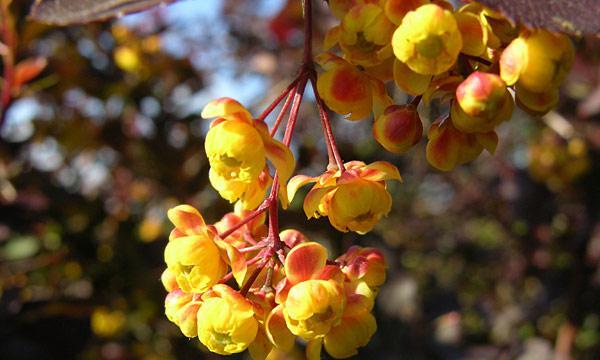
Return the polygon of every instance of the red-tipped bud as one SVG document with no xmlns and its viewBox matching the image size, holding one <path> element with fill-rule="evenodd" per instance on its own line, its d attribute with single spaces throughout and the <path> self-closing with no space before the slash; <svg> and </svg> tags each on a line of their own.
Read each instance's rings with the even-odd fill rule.
<svg viewBox="0 0 600 360">
<path fill-rule="evenodd" d="M 418 113 L 415 107 L 411 105 L 403 106 L 393 105 L 387 107 L 382 115 L 375 120 L 373 128 L 373 133 L 376 140 L 387 150 L 394 153 L 402 153 L 407 151 L 421 139 L 423 131 L 423 126 Z"/>
</svg>

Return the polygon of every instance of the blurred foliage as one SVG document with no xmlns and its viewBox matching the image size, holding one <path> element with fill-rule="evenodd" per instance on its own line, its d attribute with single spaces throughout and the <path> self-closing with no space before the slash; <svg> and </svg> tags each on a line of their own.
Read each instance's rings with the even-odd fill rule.
<svg viewBox="0 0 600 360">
<path fill-rule="evenodd" d="M 208 184 L 203 138 L 208 124 L 197 115 L 204 104 L 217 96 L 234 96 L 257 111 L 294 75 L 301 58 L 301 14 L 295 1 L 187 1 L 109 22 L 63 28 L 45 26 L 27 20 L 28 2 L 15 2 L 11 7 L 18 36 L 17 60 L 40 57 L 47 59 L 47 66 L 23 88 L 8 108 L 0 139 L 0 355 L 7 359 L 155 359 L 218 358 L 202 350 L 198 341 L 187 341 L 162 313 L 165 293 L 159 280 L 163 265 L 162 254 L 169 230 L 165 210 L 179 203 L 189 203 L 200 209 L 209 222 L 214 222 L 231 209 Z M 496 157 L 485 156 L 450 173 L 439 173 L 426 164 L 422 144 L 401 158 L 385 152 L 372 140 L 370 123 L 334 122 L 343 157 L 371 162 L 382 158 L 400 167 L 405 183 L 392 186 L 393 212 L 375 231 L 364 236 L 336 233 L 324 219 L 306 222 L 298 199 L 281 219 L 281 226 L 303 228 L 310 237 L 327 245 L 336 254 L 354 244 L 382 247 L 391 266 L 376 309 L 379 330 L 360 357 L 406 359 L 550 359 L 559 331 L 567 319 L 576 324 L 573 353 L 574 359 L 600 358 L 600 202 L 600 39 L 589 37 L 577 40 L 577 62 L 562 91 L 560 108 L 543 119 L 533 119 L 520 112 L 500 128 L 500 144 Z M 300 171 L 314 175 L 322 172 L 326 157 L 315 110 L 305 106 L 293 145 Z M 321 34 L 331 21 L 324 5 L 317 10 Z M 427 122 L 435 118 L 436 109 L 419 109 Z M 406 96 L 398 92 L 396 101 L 405 102 Z"/>
</svg>

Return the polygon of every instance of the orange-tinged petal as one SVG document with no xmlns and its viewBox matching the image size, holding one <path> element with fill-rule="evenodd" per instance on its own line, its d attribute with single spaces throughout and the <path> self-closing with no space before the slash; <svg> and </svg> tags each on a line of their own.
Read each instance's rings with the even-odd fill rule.
<svg viewBox="0 0 600 360">
<path fill-rule="evenodd" d="M 252 359 L 253 360 L 266 360 L 273 347 L 271 343 L 265 333 L 263 329 L 259 326 L 257 334 L 253 342 L 249 345 L 248 350 Z"/>
<path fill-rule="evenodd" d="M 170 221 L 174 224 L 176 229 L 179 231 L 177 235 L 182 236 L 188 236 L 206 233 L 206 225 L 203 218 L 197 209 L 196 209 L 190 205 L 180 205 L 168 210 L 167 215 Z"/>
<path fill-rule="evenodd" d="M 487 150 L 490 154 L 494 154 L 498 143 L 498 135 L 493 131 L 489 132 L 483 133 L 476 133 L 475 136 L 477 140 L 478 143 L 483 146 L 483 148 Z"/>
<path fill-rule="evenodd" d="M 328 50 L 335 46 L 339 41 L 341 35 L 341 31 L 342 31 L 341 27 L 339 25 L 334 27 L 327 31 L 324 38 L 323 43 L 323 50 L 327 51 Z"/>
<path fill-rule="evenodd" d="M 317 181 L 317 178 L 304 175 L 296 175 L 290 179 L 287 185 L 287 194 L 289 201 L 292 201 L 295 196 L 296 192 L 302 187 L 307 184 Z"/>
<path fill-rule="evenodd" d="M 322 245 L 315 242 L 307 242 L 299 245 L 292 249 L 287 256 L 285 262 L 286 277 L 294 284 L 316 277 L 322 271 L 326 264 L 327 258 L 327 249 Z"/>
<path fill-rule="evenodd" d="M 376 118 L 373 125 L 373 133 L 375 140 L 387 150 L 399 154 L 407 151 L 413 147 L 421 139 L 423 131 L 423 126 L 415 106 L 407 105 L 403 106 L 393 105 L 386 108 L 385 113 Z"/>
<path fill-rule="evenodd" d="M 298 245 L 302 243 L 307 242 L 308 240 L 304 234 L 297 230 L 291 229 L 287 229 L 280 232 L 280 238 L 288 247 L 293 248 Z"/>
<path fill-rule="evenodd" d="M 423 93 L 423 97 L 422 101 L 425 103 L 429 103 L 432 99 L 439 98 L 446 99 L 449 95 L 453 98 L 456 89 L 463 80 L 463 76 L 456 76 L 447 76 L 437 77 L 432 80 L 427 90 Z"/>
<path fill-rule="evenodd" d="M 260 127 L 259 132 L 263 140 L 266 152 L 266 157 L 273 165 L 278 172 L 279 178 L 279 195 L 283 209 L 286 209 L 289 204 L 286 187 L 286 183 L 293 173 L 295 166 L 295 160 L 292 153 L 289 148 L 282 143 L 272 138 L 268 133 L 265 128 Z"/>
<path fill-rule="evenodd" d="M 215 243 L 219 248 L 225 261 L 228 262 L 231 267 L 233 275 L 238 285 L 242 286 L 247 270 L 246 258 L 244 256 L 238 249 L 226 242 L 222 240 L 215 240 Z"/>
<path fill-rule="evenodd" d="M 347 115 L 347 119 L 352 120 L 358 120 L 366 118 L 372 110 L 372 96 L 371 85 L 367 75 L 358 70 L 343 60 L 332 57 L 328 57 L 324 67 L 326 71 L 318 76 L 317 83 L 317 88 L 326 105 L 338 114 Z"/>
<path fill-rule="evenodd" d="M 361 173 L 361 178 L 372 181 L 393 180 L 398 180 L 403 181 L 397 167 L 390 163 L 385 161 L 376 161 L 364 167 L 364 169 Z"/>
<path fill-rule="evenodd" d="M 538 93 L 536 92 L 532 92 L 517 84 L 516 89 L 516 101 L 520 108 L 535 116 L 539 116 L 543 115 L 555 107 L 559 99 L 559 90 L 556 88 L 549 89 L 548 91 Z"/>
<path fill-rule="evenodd" d="M 224 97 L 212 101 L 207 104 L 202 111 L 201 116 L 206 119 L 218 117 L 231 118 L 235 117 L 241 119 L 245 121 L 252 122 L 252 116 L 248 110 L 242 105 L 237 101 L 230 98 Z"/>
<path fill-rule="evenodd" d="M 397 25 L 401 24 L 404 17 L 408 12 L 414 10 L 423 5 L 429 3 L 429 0 L 387 0 L 384 7 L 386 15 L 390 21 Z"/>
<path fill-rule="evenodd" d="M 387 107 L 393 104 L 393 100 L 391 98 L 387 93 L 384 82 L 375 78 L 368 77 L 371 84 L 372 100 L 372 110 L 375 117 L 377 117 L 382 114 Z"/>
<path fill-rule="evenodd" d="M 375 294 L 365 281 L 345 282 L 345 292 L 347 301 L 345 310 L 344 311 L 344 317 L 351 315 L 358 314 L 371 311 L 374 305 Z"/>
<path fill-rule="evenodd" d="M 443 171 L 448 171 L 452 169 L 457 165 L 459 158 L 459 153 L 460 145 L 453 133 L 453 129 L 450 129 L 451 124 L 444 124 L 440 129 L 439 124 L 433 123 L 429 131 L 429 140 L 426 147 L 426 158 L 431 165 L 436 168 Z"/>
<path fill-rule="evenodd" d="M 265 327 L 268 338 L 275 347 L 286 352 L 292 350 L 295 342 L 295 337 L 288 328 L 283 313 L 283 305 L 278 305 L 271 311 L 266 320 Z"/>
<path fill-rule="evenodd" d="M 500 60 L 500 72 L 501 78 L 505 81 L 507 85 L 514 85 L 517 81 L 523 68 L 527 67 L 528 58 L 527 47 L 524 38 L 517 38 L 510 43 L 503 51 Z"/>
<path fill-rule="evenodd" d="M 396 59 L 393 66 L 393 75 L 396 85 L 408 94 L 415 96 L 425 93 L 431 81 L 432 77 L 431 75 L 425 75 L 417 73 L 412 70 L 404 63 Z"/>
<path fill-rule="evenodd" d="M 454 14 L 459 30 L 461 33 L 463 44 L 461 51 L 463 53 L 474 56 L 479 56 L 485 52 L 487 43 L 487 32 L 478 15 L 470 12 L 458 12 Z"/>
<path fill-rule="evenodd" d="M 336 189 L 329 187 L 323 188 L 314 188 L 309 191 L 304 200 L 303 208 L 306 215 L 309 219 L 313 217 L 318 218 L 322 215 L 328 215 L 325 213 L 323 213 L 324 208 L 320 205 L 324 197 L 332 195 L 336 190 Z"/>
<path fill-rule="evenodd" d="M 323 345 L 323 339 L 320 337 L 311 340 L 307 343 L 305 352 L 307 360 L 320 360 L 321 358 L 321 353 Z"/>
</svg>

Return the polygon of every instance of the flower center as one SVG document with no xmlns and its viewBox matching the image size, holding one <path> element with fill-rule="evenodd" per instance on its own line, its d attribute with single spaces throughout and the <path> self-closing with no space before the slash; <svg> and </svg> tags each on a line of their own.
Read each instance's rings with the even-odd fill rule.
<svg viewBox="0 0 600 360">
<path fill-rule="evenodd" d="M 429 58 L 436 58 L 442 53 L 443 49 L 443 42 L 440 36 L 429 36 L 423 40 L 419 41 L 416 45 L 417 52 L 423 56 Z"/>
</svg>

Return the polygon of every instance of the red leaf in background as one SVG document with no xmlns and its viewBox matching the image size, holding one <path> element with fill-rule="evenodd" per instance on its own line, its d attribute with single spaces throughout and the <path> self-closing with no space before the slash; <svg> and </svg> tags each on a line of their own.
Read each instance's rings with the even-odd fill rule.
<svg viewBox="0 0 600 360">
<path fill-rule="evenodd" d="M 533 28 L 544 28 L 555 31 L 559 31 L 577 35 L 590 34 L 600 34 L 600 4 L 599 0 L 574 0 L 560 1 L 538 0 L 478 0 L 478 2 L 498 11 L 515 22 Z"/>
<path fill-rule="evenodd" d="M 303 24 L 303 18 L 301 1 L 297 0 L 288 0 L 285 5 L 278 14 L 273 17 L 269 23 L 269 28 L 276 38 L 279 43 L 288 43 L 291 39 L 291 37 L 301 29 Z"/>
<path fill-rule="evenodd" d="M 22 86 L 40 74 L 47 65 L 47 59 L 44 57 L 36 57 L 34 58 L 28 58 L 20 62 L 15 66 L 13 83 L 12 86 L 12 92 L 18 92 Z"/>
<path fill-rule="evenodd" d="M 31 10 L 29 15 L 33 20 L 56 25 L 68 25 L 108 19 L 114 17 L 118 17 L 129 13 L 142 11 L 158 5 L 171 3 L 176 0 L 36 0 Z"/>
</svg>

